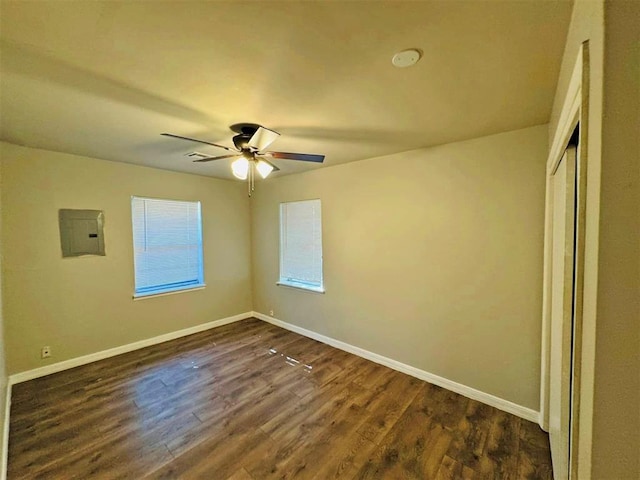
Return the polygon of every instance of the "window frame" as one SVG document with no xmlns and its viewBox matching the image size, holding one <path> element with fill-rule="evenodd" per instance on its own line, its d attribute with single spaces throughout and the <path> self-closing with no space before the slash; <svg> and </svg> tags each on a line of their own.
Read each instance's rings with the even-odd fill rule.
<svg viewBox="0 0 640 480">
<path fill-rule="evenodd" d="M 322 203 L 320 198 L 307 199 L 279 202 L 279 268 L 277 285 L 309 292 L 324 294 L 326 292 L 324 278 L 324 254 L 323 243 L 322 212 Z M 284 243 L 283 240 L 284 236 L 283 211 L 283 206 L 295 203 L 315 202 L 318 201 L 320 216 L 319 214 L 320 240 L 320 285 L 313 284 L 308 282 L 291 278 L 283 278 Z"/>
<path fill-rule="evenodd" d="M 132 195 L 130 205 L 131 213 L 133 259 L 134 288 L 133 299 L 139 300 L 203 289 L 206 287 L 204 276 L 204 258 L 202 212 L 202 205 L 200 201 L 195 200 L 183 200 Z M 194 280 L 186 280 L 182 282 L 176 282 L 162 286 L 137 288 L 137 282 L 138 278 L 136 260 L 136 231 L 134 209 L 134 202 L 138 200 L 148 200 L 162 202 L 168 202 L 190 204 L 197 206 L 198 236 L 198 278 Z"/>
</svg>

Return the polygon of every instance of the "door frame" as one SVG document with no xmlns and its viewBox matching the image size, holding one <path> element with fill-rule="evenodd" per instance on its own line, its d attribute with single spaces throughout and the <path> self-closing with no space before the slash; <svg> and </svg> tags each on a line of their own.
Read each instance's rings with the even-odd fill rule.
<svg viewBox="0 0 640 480">
<path fill-rule="evenodd" d="M 579 125 L 579 142 L 576 161 L 576 202 L 574 294 L 574 331 L 572 373 L 572 390 L 570 410 L 570 422 L 569 478 L 578 479 L 578 467 L 580 423 L 580 398 L 581 378 L 583 301 L 585 254 L 586 190 L 588 150 L 589 80 L 589 44 L 586 40 L 579 49 L 556 131 L 554 132 L 546 167 L 545 227 L 544 244 L 543 298 L 541 352 L 540 412 L 539 424 L 547 432 L 549 427 L 549 409 L 551 300 L 552 230 L 553 210 L 552 177 L 575 129 Z"/>
</svg>

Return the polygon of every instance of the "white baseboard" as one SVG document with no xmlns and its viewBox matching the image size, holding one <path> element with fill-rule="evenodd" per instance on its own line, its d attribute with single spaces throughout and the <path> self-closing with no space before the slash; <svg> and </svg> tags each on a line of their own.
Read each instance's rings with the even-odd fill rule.
<svg viewBox="0 0 640 480">
<path fill-rule="evenodd" d="M 253 311 L 252 316 L 272 324 L 313 339 L 401 372 L 462 395 L 527 420 L 537 423 L 539 419 L 539 412 L 495 396 L 414 367 L 349 344 L 317 333 L 261 313 Z"/>
<path fill-rule="evenodd" d="M 252 316 L 252 312 L 247 312 L 220 319 L 162 335 L 128 344 L 79 357 L 55 363 L 50 365 L 14 374 L 9 376 L 9 384 L 11 385 L 48 375 L 118 355 L 161 343 L 231 323 L 248 318 Z"/>
<path fill-rule="evenodd" d="M 4 420 L 2 436 L 2 449 L 0 461 L 0 480 L 6 480 L 7 476 L 8 456 L 9 433 L 10 421 L 11 397 L 12 385 L 7 381 L 6 389 L 6 393 L 3 416 Z"/>
</svg>

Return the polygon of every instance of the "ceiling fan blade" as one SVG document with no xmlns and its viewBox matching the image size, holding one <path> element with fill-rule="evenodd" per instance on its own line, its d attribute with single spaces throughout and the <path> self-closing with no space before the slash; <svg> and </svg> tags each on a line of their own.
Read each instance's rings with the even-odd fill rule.
<svg viewBox="0 0 640 480">
<path fill-rule="evenodd" d="M 213 146 L 224 149 L 230 151 L 236 151 L 236 150 L 225 146 L 205 141 L 183 136 L 167 133 L 161 133 L 161 135 L 175 138 L 185 140 L 196 142 Z"/>
<path fill-rule="evenodd" d="M 280 136 L 280 134 L 272 130 L 263 127 L 259 127 L 249 140 L 248 146 L 252 147 L 260 151 L 266 148 L 274 141 Z"/>
<path fill-rule="evenodd" d="M 266 152 L 260 155 L 268 156 L 272 158 L 294 160 L 322 163 L 324 159 L 324 155 L 310 154 L 295 153 L 279 152 Z"/>
<path fill-rule="evenodd" d="M 275 165 L 267 160 L 263 157 L 262 156 L 260 157 L 256 157 L 260 160 L 268 164 L 269 165 L 273 168 L 273 171 L 279 171 L 280 169 Z"/>
<path fill-rule="evenodd" d="M 237 154 L 229 154 L 231 155 L 226 155 L 214 157 L 209 157 L 193 160 L 193 162 L 206 162 L 223 159 L 232 157 L 236 157 L 240 155 Z"/>
</svg>

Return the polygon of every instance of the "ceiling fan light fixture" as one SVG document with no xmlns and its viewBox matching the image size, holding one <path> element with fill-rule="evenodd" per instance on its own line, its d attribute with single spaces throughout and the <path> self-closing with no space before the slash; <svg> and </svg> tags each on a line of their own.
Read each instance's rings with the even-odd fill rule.
<svg viewBox="0 0 640 480">
<path fill-rule="evenodd" d="M 233 175 L 237 178 L 242 180 L 246 180 L 248 175 L 249 169 L 249 160 L 242 156 L 234 161 L 231 165 Z"/>
<path fill-rule="evenodd" d="M 273 166 L 266 162 L 262 160 L 259 160 L 256 164 L 256 168 L 263 179 L 267 178 L 267 176 L 274 170 Z"/>
</svg>

